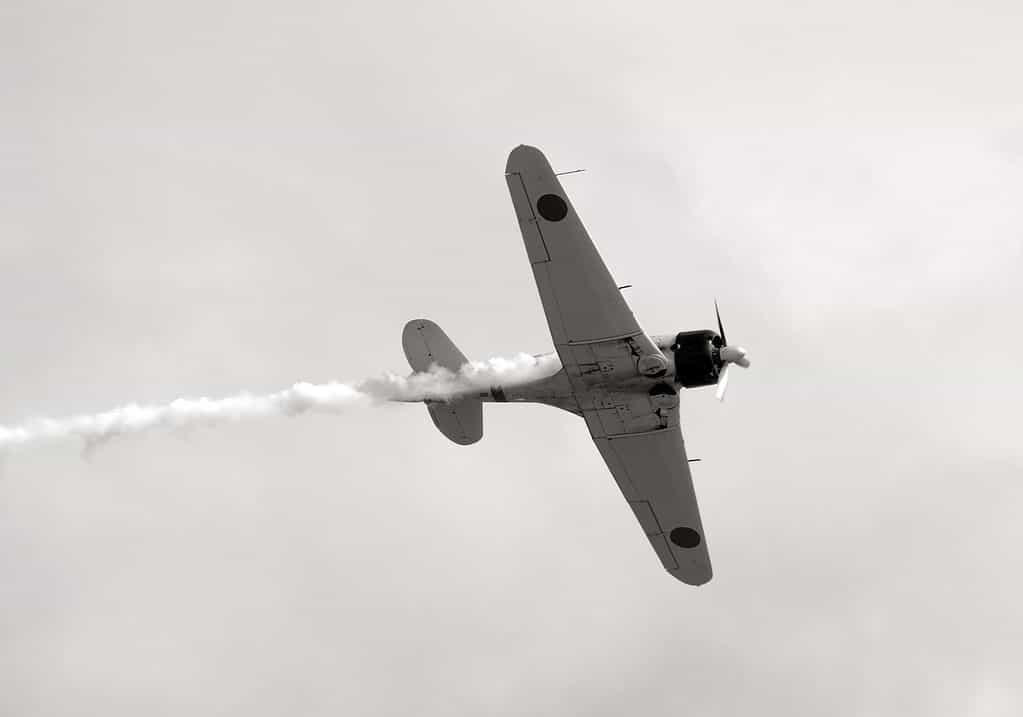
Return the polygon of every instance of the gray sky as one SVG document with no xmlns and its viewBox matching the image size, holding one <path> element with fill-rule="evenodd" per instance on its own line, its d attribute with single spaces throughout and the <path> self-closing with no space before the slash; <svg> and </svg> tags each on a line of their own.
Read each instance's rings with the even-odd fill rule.
<svg viewBox="0 0 1023 717">
<path fill-rule="evenodd" d="M 683 423 L 715 568 L 714 582 L 693 590 L 664 574 L 578 418 L 542 406 L 487 406 L 484 441 L 466 449 L 447 442 L 417 405 L 122 439 L 85 461 L 72 442 L 13 453 L 0 466 L 0 714 L 16 716 L 370 714 L 1018 715 L 1022 707 L 1023 453 L 1018 439 L 1023 161 L 1019 3 L 899 3 L 428 3 L 4 3 L 0 9 L 0 397 L 0 424 L 192 395 L 276 390 L 299 380 L 355 379 L 405 367 L 399 332 L 408 318 L 433 318 L 474 358 L 551 348 L 502 175 L 507 151 L 523 141 L 542 147 L 558 169 L 588 168 L 564 184 L 648 332 L 710 327 L 717 296 L 730 338 L 751 350 L 753 369 L 736 373 L 723 406 L 706 389 L 683 396 Z"/>
</svg>

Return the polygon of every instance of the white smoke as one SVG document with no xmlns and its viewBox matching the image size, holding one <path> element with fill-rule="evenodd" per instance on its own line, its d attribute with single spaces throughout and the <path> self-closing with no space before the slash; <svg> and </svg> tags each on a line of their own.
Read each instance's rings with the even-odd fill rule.
<svg viewBox="0 0 1023 717">
<path fill-rule="evenodd" d="M 356 385 L 356 390 L 361 394 L 377 400 L 397 401 L 449 400 L 458 396 L 488 390 L 493 386 L 512 386 L 552 375 L 560 369 L 561 365 L 556 353 L 537 356 L 519 354 L 512 358 L 497 358 L 466 363 L 457 373 L 435 366 L 432 370 L 403 377 L 388 373 L 379 378 L 368 379 Z"/>
<path fill-rule="evenodd" d="M 534 356 L 520 354 L 510 359 L 499 358 L 465 364 L 457 373 L 439 367 L 404 377 L 389 373 L 354 384 L 332 382 L 321 384 L 297 383 L 287 389 L 269 394 L 257 395 L 245 392 L 224 398 L 180 398 L 163 405 L 127 404 L 102 413 L 77 415 L 63 418 L 39 418 L 13 427 L 0 426 L 0 450 L 46 440 L 81 438 L 89 450 L 112 438 L 157 429 L 180 429 L 195 426 L 207 426 L 250 419 L 299 415 L 309 412 L 335 413 L 359 405 L 366 406 L 390 401 L 413 402 L 428 400 L 450 400 L 462 395 L 486 391 L 492 386 L 511 386 L 552 375 L 561 367 L 557 355 Z"/>
</svg>

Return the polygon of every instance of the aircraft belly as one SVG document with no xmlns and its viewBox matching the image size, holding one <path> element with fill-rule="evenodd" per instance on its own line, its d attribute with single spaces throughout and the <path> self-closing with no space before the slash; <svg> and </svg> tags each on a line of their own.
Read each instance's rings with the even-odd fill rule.
<svg viewBox="0 0 1023 717">
<path fill-rule="evenodd" d="M 489 393 L 479 395 L 485 401 L 520 403 L 524 402 L 544 404 L 563 409 L 577 415 L 582 415 L 575 393 L 564 369 L 554 375 L 531 383 L 501 387 L 493 387 Z"/>
</svg>

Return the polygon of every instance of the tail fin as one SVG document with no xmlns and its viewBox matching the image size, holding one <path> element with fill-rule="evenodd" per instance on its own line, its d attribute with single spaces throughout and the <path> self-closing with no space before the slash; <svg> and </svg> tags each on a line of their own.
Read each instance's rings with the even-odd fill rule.
<svg viewBox="0 0 1023 717">
<path fill-rule="evenodd" d="M 457 373 L 468 360 L 436 323 L 425 319 L 416 319 L 407 323 L 402 334 L 403 349 L 412 369 L 417 372 L 428 371 L 434 364 Z M 428 402 L 427 406 L 433 422 L 444 435 L 457 444 L 468 445 L 480 440 L 483 432 L 482 419 L 482 403 L 478 398 L 469 396 L 448 402 Z"/>
</svg>

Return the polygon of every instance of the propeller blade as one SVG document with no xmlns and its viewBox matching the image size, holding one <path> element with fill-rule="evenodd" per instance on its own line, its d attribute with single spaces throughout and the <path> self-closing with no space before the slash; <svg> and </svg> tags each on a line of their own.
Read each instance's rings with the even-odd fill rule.
<svg viewBox="0 0 1023 717">
<path fill-rule="evenodd" d="M 716 298 L 714 302 L 715 306 L 715 310 L 719 329 L 719 334 L 721 337 L 723 346 L 727 346 L 727 340 L 726 340 L 722 322 Z"/>
<path fill-rule="evenodd" d="M 716 396 L 719 401 L 723 402 L 728 381 L 730 364 L 725 364 L 724 368 L 719 378 Z"/>
</svg>

